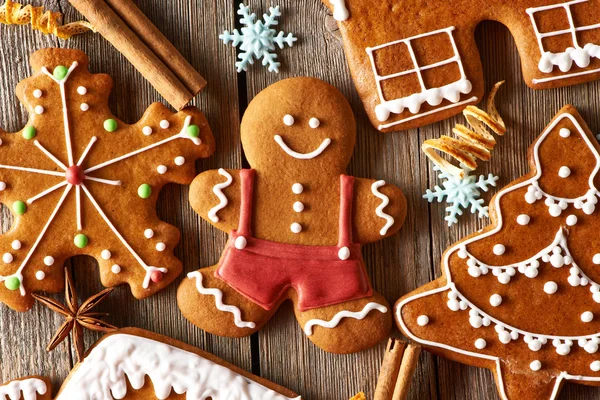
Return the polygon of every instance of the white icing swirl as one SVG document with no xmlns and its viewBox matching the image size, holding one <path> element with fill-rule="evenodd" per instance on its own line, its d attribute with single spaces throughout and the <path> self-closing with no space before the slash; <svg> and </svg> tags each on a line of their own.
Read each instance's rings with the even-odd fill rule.
<svg viewBox="0 0 600 400">
<path fill-rule="evenodd" d="M 380 231 L 380 235 L 382 236 L 386 235 L 389 229 L 395 222 L 394 218 L 387 214 L 383 211 L 385 207 L 389 204 L 389 197 L 388 197 L 379 191 L 379 188 L 385 185 L 385 181 L 381 180 L 372 184 L 371 188 L 373 195 L 382 200 L 382 202 L 376 209 L 376 215 L 382 219 L 386 220 L 386 224 Z"/>
<path fill-rule="evenodd" d="M 317 325 L 322 327 L 331 329 L 336 327 L 340 323 L 342 319 L 347 318 L 351 318 L 355 319 L 360 320 L 364 319 L 371 311 L 376 310 L 382 313 L 386 313 L 388 311 L 387 307 L 377 303 L 370 302 L 359 312 L 353 312 L 346 310 L 344 310 L 338 313 L 329 321 L 325 321 L 321 319 L 313 319 L 308 321 L 304 327 L 304 331 L 307 336 L 311 336 L 313 333 L 313 326 Z"/>
<path fill-rule="evenodd" d="M 225 170 L 221 168 L 218 171 L 218 173 L 226 178 L 225 182 L 218 184 L 213 187 L 213 192 L 219 199 L 219 204 L 211 209 L 208 213 L 208 217 L 212 222 L 216 223 L 220 220 L 217 214 L 217 212 L 224 208 L 228 205 L 228 200 L 222 191 L 224 189 L 230 186 L 233 180 L 232 176 Z"/>
</svg>

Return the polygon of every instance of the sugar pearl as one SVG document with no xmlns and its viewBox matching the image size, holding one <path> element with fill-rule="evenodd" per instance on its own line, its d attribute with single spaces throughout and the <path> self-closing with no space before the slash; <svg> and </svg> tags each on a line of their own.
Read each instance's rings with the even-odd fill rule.
<svg viewBox="0 0 600 400">
<path fill-rule="evenodd" d="M 548 294 L 553 294 L 557 292 L 558 287 L 555 281 L 549 281 L 544 284 L 544 292 Z"/>
<path fill-rule="evenodd" d="M 573 215 L 569 215 L 566 220 L 566 224 L 569 226 L 573 226 L 577 224 L 578 220 L 577 216 Z"/>
<path fill-rule="evenodd" d="M 46 275 L 46 273 L 45 272 L 40 270 L 41 271 L 37 271 L 35 275 L 37 280 L 39 280 L 40 281 L 45 279 Z"/>
<path fill-rule="evenodd" d="M 599 372 L 600 370 L 600 361 L 595 361 L 591 363 L 590 368 L 593 372 Z"/>
<path fill-rule="evenodd" d="M 111 258 L 112 256 L 111 252 L 108 250 L 102 250 L 101 254 L 101 258 L 105 260 L 107 260 Z"/>
<path fill-rule="evenodd" d="M 121 272 L 121 268 L 118 264 L 114 264 L 111 268 L 111 271 L 115 274 L 119 274 Z"/>
<path fill-rule="evenodd" d="M 161 120 L 159 124 L 162 129 L 168 129 L 170 127 L 170 123 L 166 120 Z"/>
<path fill-rule="evenodd" d="M 157 168 L 157 171 L 159 174 L 163 174 L 167 172 L 167 167 L 163 165 L 159 165 Z"/>
<path fill-rule="evenodd" d="M 292 223 L 292 224 L 290 228 L 293 233 L 300 233 L 302 230 L 302 226 L 298 223 Z"/>
<path fill-rule="evenodd" d="M 530 216 L 529 216 L 525 214 L 522 214 L 517 217 L 517 223 L 522 226 L 528 225 L 530 221 Z"/>
<path fill-rule="evenodd" d="M 144 126 L 142 129 L 142 133 L 147 136 L 151 135 L 153 133 L 153 129 L 149 126 Z"/>
<path fill-rule="evenodd" d="M 166 248 L 166 247 L 165 243 L 160 242 L 156 244 L 156 250 L 161 252 L 165 250 Z"/>
<path fill-rule="evenodd" d="M 55 260 L 52 256 L 46 256 L 43 261 L 46 266 L 52 266 L 54 264 Z"/>
<path fill-rule="evenodd" d="M 319 127 L 320 125 L 320 120 L 316 118 L 311 118 L 309 121 L 309 126 L 314 129 Z"/>
<path fill-rule="evenodd" d="M 566 166 L 562 166 L 559 170 L 558 175 L 562 178 L 566 178 L 570 176 L 571 172 L 570 168 Z"/>
<path fill-rule="evenodd" d="M 487 343 L 485 340 L 485 339 L 480 338 L 475 341 L 475 347 L 480 350 L 486 349 Z"/>
<path fill-rule="evenodd" d="M 585 323 L 589 323 L 590 322 L 594 319 L 594 315 L 592 312 L 588 311 L 587 311 L 581 314 L 581 321 Z"/>
<path fill-rule="evenodd" d="M 493 248 L 493 253 L 496 255 L 502 255 L 505 253 L 506 249 L 504 245 L 500 244 L 496 244 Z"/>
<path fill-rule="evenodd" d="M 429 321 L 429 317 L 425 315 L 422 315 L 417 318 L 417 324 L 422 327 L 428 325 Z"/>
<path fill-rule="evenodd" d="M 18 240 L 14 240 L 11 244 L 11 246 L 14 250 L 18 250 L 22 247 L 22 243 Z"/>
<path fill-rule="evenodd" d="M 490 298 L 490 303 L 492 306 L 497 307 L 501 305 L 502 303 L 502 296 L 501 296 L 498 294 L 493 294 Z"/>
<path fill-rule="evenodd" d="M 14 257 L 13 256 L 13 255 L 9 253 L 5 253 L 2 258 L 3 262 L 8 264 L 13 262 Z"/>
<path fill-rule="evenodd" d="M 89 109 L 89 105 L 87 103 L 83 103 L 80 105 L 80 109 L 83 111 L 88 111 Z"/>
<path fill-rule="evenodd" d="M 83 95 L 87 94 L 87 88 L 83 86 L 79 86 L 77 89 L 77 93 L 81 95 Z"/>
<path fill-rule="evenodd" d="M 299 183 L 296 183 L 292 185 L 292 192 L 295 194 L 300 194 L 302 193 L 304 189 L 303 185 Z"/>
<path fill-rule="evenodd" d="M 234 243 L 236 249 L 241 250 L 245 249 L 247 245 L 247 240 L 245 237 L 241 236 L 237 237 Z"/>
<path fill-rule="evenodd" d="M 0 180 L 0 191 L 1 191 L 5 190 L 7 186 L 5 182 L 1 182 Z"/>
<path fill-rule="evenodd" d="M 177 156 L 174 161 L 177 166 L 180 166 L 184 164 L 186 160 L 185 159 L 183 156 Z"/>
<path fill-rule="evenodd" d="M 148 228 L 144 232 L 144 236 L 148 239 L 152 238 L 154 236 L 154 232 L 153 230 Z"/>
<path fill-rule="evenodd" d="M 298 201 L 293 204 L 293 210 L 296 212 L 302 212 L 304 209 L 304 204 L 301 202 Z"/>
<path fill-rule="evenodd" d="M 293 116 L 288 114 L 283 117 L 283 123 L 287 126 L 292 126 L 295 122 L 295 120 Z"/>
<path fill-rule="evenodd" d="M 534 360 L 530 365 L 530 369 L 535 372 L 539 371 L 541 369 L 542 365 L 540 361 L 538 360 Z"/>
<path fill-rule="evenodd" d="M 561 137 L 566 138 L 570 136 L 571 132 L 570 130 L 566 128 L 561 128 L 563 129 L 560 129 L 559 133 Z"/>
<path fill-rule="evenodd" d="M 39 115 L 43 114 L 45 110 L 43 106 L 39 105 L 34 108 L 34 112 Z"/>
<path fill-rule="evenodd" d="M 37 89 L 35 91 L 34 89 L 33 96 L 36 98 L 41 98 L 43 94 L 41 90 Z"/>
</svg>

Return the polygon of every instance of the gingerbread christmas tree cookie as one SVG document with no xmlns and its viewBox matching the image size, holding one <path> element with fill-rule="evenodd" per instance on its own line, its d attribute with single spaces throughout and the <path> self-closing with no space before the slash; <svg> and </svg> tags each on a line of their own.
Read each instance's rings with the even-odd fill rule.
<svg viewBox="0 0 600 400">
<path fill-rule="evenodd" d="M 89 73 L 87 55 L 75 50 L 47 49 L 34 53 L 30 60 L 35 74 L 17 85 L 17 95 L 30 114 L 28 124 L 18 133 L 0 133 L 0 201 L 12 210 L 14 221 L 12 228 L 0 238 L 0 300 L 16 310 L 25 311 L 33 304 L 32 292 L 59 292 L 64 286 L 63 264 L 67 258 L 77 255 L 90 255 L 98 261 L 101 281 L 107 287 L 128 283 L 135 297 L 144 298 L 165 287 L 182 271 L 181 263 L 172 253 L 180 237 L 176 228 L 159 220 L 154 208 L 161 188 L 168 183 L 189 184 L 195 175 L 194 160 L 210 156 L 214 150 L 214 141 L 205 117 L 197 109 L 189 108 L 175 115 L 160 104 L 153 104 L 135 125 L 126 124 L 111 114 L 107 103 L 112 84 L 110 76 Z"/>
<path fill-rule="evenodd" d="M 391 317 L 387 301 L 371 287 L 361 252 L 361 245 L 380 240 L 397 232 L 403 224 L 406 213 L 406 201 L 400 189 L 383 181 L 361 179 L 346 175 L 346 168 L 351 158 L 355 142 L 355 120 L 349 104 L 339 91 L 325 82 L 311 78 L 294 78 L 281 81 L 262 91 L 250 104 L 242 120 L 241 141 L 252 169 L 208 171 L 198 176 L 191 186 L 190 202 L 199 215 L 218 228 L 232 234 L 218 264 L 189 274 L 180 287 L 178 294 L 179 305 L 185 317 L 203 329 L 215 334 L 238 337 L 252 334 L 266 323 L 285 300 L 292 300 L 299 323 L 310 340 L 327 351 L 341 353 L 360 351 L 386 338 L 391 328 Z"/>
<path fill-rule="evenodd" d="M 461 362 L 494 370 L 501 399 L 556 399 L 565 380 L 588 385 L 600 385 L 600 273 L 600 240 L 597 233 L 600 222 L 598 202 L 600 182 L 600 149 L 596 140 L 577 111 L 571 106 L 565 106 L 531 147 L 529 153 L 531 173 L 511 183 L 493 198 L 491 208 L 492 225 L 452 246 L 444 253 L 442 261 L 443 277 L 405 296 L 396 304 L 396 315 L 400 330 L 432 352 Z"/>
</svg>

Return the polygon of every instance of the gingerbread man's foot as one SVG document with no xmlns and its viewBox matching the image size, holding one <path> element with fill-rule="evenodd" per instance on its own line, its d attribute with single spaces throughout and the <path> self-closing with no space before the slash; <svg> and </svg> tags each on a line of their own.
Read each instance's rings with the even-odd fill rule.
<svg viewBox="0 0 600 400">
<path fill-rule="evenodd" d="M 562 377 L 557 377 L 549 372 L 525 373 L 511 373 L 505 365 L 501 361 L 500 371 L 495 371 L 494 375 L 500 392 L 501 397 L 510 400 L 524 399 L 551 400 L 557 398 L 561 386 L 565 379 Z"/>
<path fill-rule="evenodd" d="M 296 317 L 308 338 L 316 345 L 326 351 L 339 354 L 348 354 L 358 352 L 371 347 L 389 336 L 392 325 L 391 309 L 387 301 L 377 292 L 373 296 L 361 299 L 302 312 L 297 309 L 297 300 L 294 299 Z"/>
<path fill-rule="evenodd" d="M 215 265 L 189 274 L 179 287 L 177 296 L 179 308 L 185 317 L 196 326 L 210 333 L 221 336 L 236 337 L 249 336 L 261 328 L 273 315 L 277 308 L 268 311 L 248 300 L 223 281 L 215 277 L 215 271 L 219 265 Z"/>
</svg>

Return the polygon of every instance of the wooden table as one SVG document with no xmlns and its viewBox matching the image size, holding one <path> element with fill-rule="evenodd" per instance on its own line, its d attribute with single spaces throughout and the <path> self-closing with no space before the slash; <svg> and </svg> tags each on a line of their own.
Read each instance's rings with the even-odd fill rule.
<svg viewBox="0 0 600 400">
<path fill-rule="evenodd" d="M 436 184 L 436 174 L 419 149 L 423 140 L 447 134 L 460 117 L 416 130 L 389 134 L 380 134 L 370 125 L 351 81 L 340 42 L 326 27 L 327 11 L 319 0 L 278 0 L 283 12 L 281 30 L 294 32 L 299 38 L 297 45 L 279 53 L 283 66 L 280 74 L 269 73 L 258 64 L 242 75 L 235 72 L 235 51 L 218 40 L 218 33 L 234 27 L 239 0 L 139 0 L 139 6 L 210 83 L 195 103 L 207 116 L 217 141 L 217 150 L 214 156 L 199 163 L 198 171 L 222 167 L 239 168 L 246 165 L 239 139 L 239 124 L 246 105 L 262 89 L 281 78 L 306 75 L 321 78 L 338 87 L 352 103 L 358 121 L 358 141 L 349 172 L 355 176 L 384 179 L 402 188 L 409 202 L 408 216 L 401 233 L 384 241 L 365 247 L 364 254 L 374 286 L 393 304 L 400 296 L 440 275 L 439 261 L 444 248 L 488 223 L 471 215 L 462 216 L 459 224 L 449 229 L 443 221 L 445 204 L 430 205 L 421 198 L 426 189 Z M 360 390 L 372 399 L 385 344 L 355 355 L 343 356 L 326 354 L 307 341 L 294 319 L 291 307 L 286 304 L 260 333 L 246 339 L 226 339 L 207 334 L 188 323 L 181 315 L 176 304 L 177 280 L 166 290 L 145 301 L 134 300 L 127 287 L 119 287 L 101 307 L 101 311 L 112 311 L 108 321 L 118 326 L 135 326 L 170 336 L 213 353 L 241 367 L 295 390 L 308 399 L 347 399 Z M 477 32 L 485 70 L 487 89 L 502 78 L 508 80 L 499 97 L 499 108 L 508 125 L 508 133 L 499 142 L 492 161 L 481 165 L 478 172 L 500 175 L 500 187 L 527 172 L 526 149 L 563 104 L 571 103 L 578 107 L 594 132 L 600 129 L 599 83 L 535 93 L 524 85 L 515 45 L 508 31 L 498 24 L 486 22 Z M 105 72 L 114 78 L 115 86 L 111 99 L 111 108 L 116 115 L 128 122 L 134 122 L 151 102 L 161 101 L 160 96 L 123 57 L 98 35 L 86 34 L 66 42 L 31 31 L 28 27 L 0 26 L 0 81 L 0 124 L 6 131 L 17 131 L 27 122 L 27 115 L 16 99 L 14 87 L 32 72 L 28 64 L 29 53 L 44 47 L 71 47 L 81 49 L 90 55 L 92 72 Z M 61 322 L 61 318 L 37 304 L 30 313 L 20 314 L 0 306 L 0 381 L 35 374 L 48 375 L 58 386 L 74 365 L 74 350 L 64 344 L 52 353 L 45 353 L 45 346 Z M 187 187 L 169 185 L 161 194 L 158 209 L 161 218 L 183 230 L 183 238 L 175 253 L 183 260 L 186 272 L 217 263 L 227 236 L 212 228 L 195 214 L 187 202 Z M 414 379 L 410 399 L 497 399 L 491 372 L 443 360 L 424 352 Z M 80 256 L 69 261 L 81 298 L 101 290 L 95 261 Z M 599 395 L 595 389 L 567 384 L 561 399 L 586 399 Z M 66 22 L 81 18 L 65 0 L 46 0 L 45 5 L 52 10 L 66 12 Z M 251 0 L 250 6 L 260 17 L 274 3 L 263 0 Z M 10 227 L 10 212 L 5 208 L 2 215 L 4 230 Z M 91 345 L 99 335 L 87 334 L 86 345 Z"/>
</svg>

